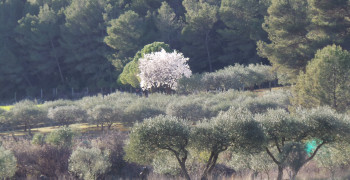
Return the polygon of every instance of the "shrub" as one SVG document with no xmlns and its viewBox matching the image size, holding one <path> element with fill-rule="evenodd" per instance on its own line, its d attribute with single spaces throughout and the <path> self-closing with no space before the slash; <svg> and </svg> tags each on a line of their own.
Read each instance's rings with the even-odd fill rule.
<svg viewBox="0 0 350 180">
<path fill-rule="evenodd" d="M 18 169 L 15 175 L 15 179 L 26 179 L 30 178 L 35 179 L 39 179 L 39 176 L 42 175 L 46 176 L 46 177 L 55 179 L 68 172 L 68 159 L 71 153 L 70 149 L 64 148 L 59 148 L 61 147 L 47 145 L 41 146 L 33 146 L 28 140 L 22 140 L 16 143 L 5 143 L 6 147 L 12 150 L 14 154 L 17 159 L 17 165 Z"/>
<path fill-rule="evenodd" d="M 124 147 L 124 142 L 126 138 L 126 134 L 120 132 L 110 131 L 109 133 L 103 136 L 92 141 L 92 147 L 94 147 L 98 148 L 103 151 L 108 151 L 108 157 L 111 164 L 111 173 L 114 174 L 120 174 L 122 169 L 126 166 L 126 163 L 123 158 L 125 154 L 123 147 Z"/>
<path fill-rule="evenodd" d="M 51 101 L 47 101 L 43 104 L 41 105 L 42 107 L 47 109 L 54 108 L 62 106 L 70 106 L 74 105 L 74 102 L 70 100 L 69 100 L 57 99 L 59 100 Z"/>
<path fill-rule="evenodd" d="M 35 133 L 33 137 L 31 143 L 36 145 L 40 145 L 40 146 L 44 145 L 45 141 L 45 137 L 44 134 L 40 133 Z"/>
<path fill-rule="evenodd" d="M 73 138 L 75 134 L 71 129 L 66 127 L 62 127 L 50 133 L 47 137 L 45 141 L 46 141 L 46 143 L 54 145 L 60 147 L 71 147 L 71 146 L 73 142 Z"/>
<path fill-rule="evenodd" d="M 180 79 L 179 79 L 178 83 L 178 87 L 176 91 L 177 91 L 178 94 L 190 94 L 206 90 L 206 88 L 203 83 L 203 79 L 202 81 L 203 75 L 201 74 L 194 74 L 190 77 L 184 77 Z"/>
<path fill-rule="evenodd" d="M 13 177 L 17 169 L 17 160 L 14 155 L 10 150 L 5 150 L 1 145 L 0 150 L 0 177 L 4 178 L 4 179 Z"/>
<path fill-rule="evenodd" d="M 90 149 L 78 147 L 72 154 L 70 158 L 69 159 L 69 171 L 74 174 L 86 180 L 91 180 L 102 179 L 106 173 L 110 170 L 111 166 L 111 164 L 108 157 L 108 151 L 104 151 L 104 152 L 99 149 L 94 147 Z"/>
<path fill-rule="evenodd" d="M 64 125 L 69 126 L 67 125 L 71 124 L 84 121 L 87 118 L 86 111 L 76 106 L 59 106 L 61 107 L 51 108 L 49 109 L 48 114 L 47 116 L 55 122 L 59 124 L 60 125 Z"/>
</svg>

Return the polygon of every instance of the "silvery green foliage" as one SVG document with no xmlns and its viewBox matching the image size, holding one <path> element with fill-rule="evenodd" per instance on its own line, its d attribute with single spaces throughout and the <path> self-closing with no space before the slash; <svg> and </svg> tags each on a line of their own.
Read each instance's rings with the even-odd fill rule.
<svg viewBox="0 0 350 180">
<path fill-rule="evenodd" d="M 106 125 L 110 128 L 112 124 L 119 121 L 119 122 L 123 120 L 123 110 L 120 108 L 115 107 L 111 105 L 107 105 L 101 104 L 102 105 L 97 105 L 93 108 L 88 111 L 88 113 L 90 116 L 93 124 L 100 124 L 103 130 L 103 126 Z"/>
<path fill-rule="evenodd" d="M 44 109 L 43 108 L 39 108 L 35 102 L 26 100 L 15 104 L 14 106 L 9 112 L 7 120 L 10 121 L 12 125 L 19 125 L 19 124 L 24 126 L 25 130 L 28 129 L 30 134 L 30 132 L 31 128 L 35 126 L 39 123 L 45 123 L 47 120 L 46 113 Z"/>
<path fill-rule="evenodd" d="M 177 90 L 176 90 L 178 94 L 190 94 L 197 93 L 202 91 L 206 91 L 207 88 L 205 87 L 203 82 L 202 81 L 203 75 L 201 74 L 194 74 L 190 77 L 184 77 L 178 80 L 178 85 Z"/>
<path fill-rule="evenodd" d="M 0 177 L 5 179 L 10 178 L 14 176 L 17 169 L 17 160 L 16 158 L 10 150 L 5 150 L 1 145 L 0 148 Z"/>
<path fill-rule="evenodd" d="M 60 125 L 64 125 L 68 126 L 70 124 L 79 123 L 77 122 L 82 122 L 87 119 L 87 115 L 85 110 L 81 109 L 80 107 L 74 106 L 57 106 L 59 107 L 51 108 L 49 110 L 47 116 L 55 122 L 59 124 Z"/>
<path fill-rule="evenodd" d="M 233 66 L 229 66 L 217 71 L 213 73 L 205 73 L 201 80 L 207 90 L 212 89 L 216 89 L 220 88 L 225 90 L 232 89 L 237 89 L 251 88 L 255 86 L 255 85 L 259 86 L 266 82 L 270 82 L 276 80 L 276 75 L 272 71 L 271 66 L 261 65 L 257 64 L 256 66 L 252 64 L 246 67 L 242 65 L 236 64 Z"/>
<path fill-rule="evenodd" d="M 175 51 L 171 53 L 167 53 L 164 49 L 161 51 L 148 54 L 145 54 L 144 57 L 139 59 L 139 68 L 140 72 L 139 76 L 141 80 L 140 85 L 143 90 L 147 89 L 163 87 L 167 87 L 175 90 L 177 87 L 177 81 L 184 76 L 186 77 L 190 77 L 192 73 L 187 63 L 189 59 L 184 57 L 182 53 L 179 53 Z"/>
<path fill-rule="evenodd" d="M 192 131 L 191 138 L 191 147 L 192 147 L 200 151 L 205 151 L 211 153 L 207 163 L 206 167 L 202 176 L 204 179 L 210 174 L 214 167 L 217 161 L 218 157 L 221 152 L 225 151 L 230 148 L 234 151 L 242 152 L 254 152 L 259 150 L 264 142 L 264 135 L 258 123 L 254 119 L 252 114 L 246 109 L 239 108 L 237 109 L 232 108 L 226 112 L 221 113 L 216 117 L 209 121 L 205 121 L 195 126 Z"/>
<path fill-rule="evenodd" d="M 204 99 L 202 99 L 191 97 L 180 97 L 182 98 L 178 98 L 174 101 L 168 104 L 166 111 L 167 115 L 174 116 L 175 116 L 181 119 L 186 119 L 194 122 L 197 121 L 201 120 L 207 117 L 208 117 L 209 113 L 204 103 Z"/>
<path fill-rule="evenodd" d="M 33 144 L 42 146 L 45 142 L 45 135 L 41 133 L 38 133 L 34 134 L 34 135 L 31 142 Z"/>
<path fill-rule="evenodd" d="M 73 143 L 73 138 L 75 135 L 71 128 L 65 127 L 63 127 L 51 132 L 45 139 L 46 143 L 61 147 L 71 147 L 71 146 Z"/>
<path fill-rule="evenodd" d="M 8 115 L 7 111 L 4 111 L 6 110 L 0 108 L 0 126 L 1 130 L 5 130 L 9 127 L 11 127 L 10 123 L 11 122 L 7 121 Z"/>
<path fill-rule="evenodd" d="M 181 158 L 187 157 L 187 153 L 188 153 L 186 149 L 189 141 L 190 135 L 190 127 L 187 122 L 175 117 L 161 115 L 153 118 L 146 119 L 141 123 L 136 123 L 133 127 L 130 134 L 130 138 L 125 148 L 126 155 L 126 159 L 129 161 L 145 164 L 151 163 L 157 154 L 161 151 L 165 151 L 172 156 L 176 157 L 177 156 Z"/>
<path fill-rule="evenodd" d="M 47 109 L 54 108 L 60 106 L 68 106 L 73 105 L 76 103 L 74 102 L 69 100 L 57 99 L 59 100 L 51 101 L 46 101 L 43 105 L 42 103 L 42 107 L 46 108 Z"/>
<path fill-rule="evenodd" d="M 331 177 L 333 179 L 335 179 L 335 175 L 336 171 L 339 167 L 345 166 L 350 164 L 350 145 L 347 143 L 333 143 L 335 144 L 325 145 L 325 147 L 321 149 L 317 156 L 315 156 L 315 160 L 317 164 L 317 166 L 321 168 L 325 168 L 330 171 Z"/>
<path fill-rule="evenodd" d="M 94 180 L 103 178 L 104 175 L 110 170 L 111 164 L 109 160 L 108 151 L 103 152 L 99 149 L 94 147 L 90 149 L 78 147 L 76 150 L 74 150 L 70 158 L 69 159 L 69 171 L 74 174 L 85 180 Z"/>
<path fill-rule="evenodd" d="M 308 162 L 315 157 L 319 150 L 323 148 L 324 145 L 337 142 L 340 143 L 349 141 L 350 127 L 348 117 L 337 113 L 329 107 L 320 107 L 318 108 L 309 110 L 301 109 L 297 109 L 295 114 L 290 114 L 286 111 L 281 109 L 273 110 L 269 110 L 264 114 L 256 114 L 255 119 L 260 122 L 263 127 L 267 142 L 266 150 L 275 163 L 277 164 L 279 168 L 290 167 L 293 172 L 293 177 L 295 177 L 300 169 Z M 308 156 L 304 150 L 304 141 L 317 140 L 317 146 L 313 152 Z M 280 178 L 284 172 L 280 170 L 279 176 Z M 271 153 L 274 148 L 276 153 Z"/>
<path fill-rule="evenodd" d="M 262 173 L 266 173 L 268 176 L 269 171 L 275 168 L 275 165 L 271 159 L 266 152 L 261 152 L 256 154 L 238 153 L 234 153 L 232 154 L 232 158 L 228 161 L 227 162 L 228 165 L 238 171 L 243 171 L 247 169 L 252 170 L 256 172 Z"/>
<path fill-rule="evenodd" d="M 242 101 L 236 104 L 236 105 L 244 107 L 248 109 L 253 113 L 264 113 L 269 109 L 278 109 L 276 108 L 284 109 L 288 109 L 289 104 L 290 106 L 290 102 L 289 100 L 292 94 L 288 91 L 280 90 L 276 90 L 278 91 L 265 92 L 262 96 L 254 97 L 248 97 L 246 98 Z"/>
<path fill-rule="evenodd" d="M 287 109 L 291 104 L 290 100 L 292 97 L 292 92 L 289 90 L 280 89 L 278 90 L 274 90 L 265 92 L 262 97 L 262 99 L 265 99 L 273 101 L 278 104 L 279 107 L 283 109 Z"/>
<path fill-rule="evenodd" d="M 175 176 L 179 175 L 181 173 L 181 169 L 178 162 L 175 157 L 171 156 L 169 156 L 169 154 L 165 152 L 161 152 L 153 159 L 152 163 L 153 171 L 158 174 L 161 174 Z"/>
<path fill-rule="evenodd" d="M 155 117 L 156 116 L 165 114 L 165 107 L 160 107 L 155 103 L 151 103 L 153 102 L 148 99 L 150 98 L 137 98 L 139 99 L 135 99 L 125 110 L 124 122 L 127 123 L 131 123 L 139 121 L 140 122 L 147 118 Z"/>
<path fill-rule="evenodd" d="M 95 96 L 87 97 L 82 98 L 81 100 L 77 101 L 77 105 L 83 109 L 87 111 L 88 110 L 93 108 L 97 105 L 102 104 L 104 104 L 104 98 L 103 96 L 99 94 L 100 95 Z"/>
<path fill-rule="evenodd" d="M 305 125 L 309 127 L 309 136 L 317 138 L 323 141 L 329 143 L 334 142 L 349 141 L 345 138 L 348 138 L 350 134 L 350 119 L 346 114 L 342 114 L 338 113 L 333 109 L 329 107 L 318 107 L 310 110 L 306 109 L 297 109 L 296 111 L 297 117 L 301 119 Z"/>
</svg>

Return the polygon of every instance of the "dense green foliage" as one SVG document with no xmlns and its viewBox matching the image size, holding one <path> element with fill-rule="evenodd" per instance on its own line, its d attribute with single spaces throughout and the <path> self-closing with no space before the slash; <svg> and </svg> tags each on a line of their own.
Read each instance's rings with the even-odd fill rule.
<svg viewBox="0 0 350 180">
<path fill-rule="evenodd" d="M 303 166 L 317 166 L 330 172 L 329 176 L 335 179 L 336 170 L 349 170 L 350 134 L 350 4 L 349 0 L 93 0 L 0 0 L 0 104 L 15 102 L 11 108 L 0 110 L 0 131 L 13 135 L 0 137 L 0 176 L 9 179 L 116 179 L 137 179 L 141 165 L 153 166 L 151 176 L 165 174 L 167 178 L 181 176 L 186 179 L 220 179 L 218 172 L 221 167 L 225 173 L 251 171 L 253 179 L 260 172 L 261 179 L 272 174 L 277 175 L 277 180 L 286 179 L 286 169 L 291 179 L 295 180 Z M 77 133 L 68 126 L 77 123 L 94 126 L 94 134 Z M 63 126 L 46 135 L 39 133 L 32 136 L 31 130 L 35 128 L 54 125 Z M 16 132 L 24 131 L 30 134 L 19 138 Z M 135 94 L 117 91 L 113 93 L 116 89 L 131 92 L 137 90 Z M 82 98 L 76 101 L 64 100 L 70 98 Z M 290 87 L 272 88 L 282 84 Z M 113 132 L 113 128 L 128 132 Z M 59 98 L 64 98 L 56 101 L 45 101 Z"/>
<path fill-rule="evenodd" d="M 235 63 L 245 64 L 267 62 L 257 56 L 255 40 L 266 40 L 266 36 L 261 27 L 269 2 L 261 1 L 258 8 L 257 3 L 251 2 L 246 4 L 239 0 L 233 2 L 223 1 L 206 1 L 180 0 L 174 1 L 156 0 L 146 1 L 132 0 L 128 1 L 116 0 L 100 0 L 92 2 L 84 0 L 21 1 L 11 1 L 7 0 L 0 3 L 0 69 L 0 82 L 1 88 L 0 97 L 5 99 L 20 98 L 27 96 L 37 96 L 41 89 L 51 94 L 53 88 L 58 88 L 59 92 L 69 93 L 71 88 L 95 90 L 120 87 L 122 84 L 117 85 L 117 77 L 124 71 L 119 82 L 137 87 L 135 76 L 137 68 L 137 56 L 133 59 L 136 53 L 148 44 L 159 41 L 169 44 L 169 48 L 183 52 L 185 57 L 190 57 L 190 68 L 195 72 L 213 71 Z M 132 71 L 133 77 L 127 72 Z M 239 9 L 239 13 L 234 10 Z M 244 13 L 244 17 L 239 16 Z"/>
<path fill-rule="evenodd" d="M 263 24 L 263 28 L 268 34 L 270 41 L 258 41 L 258 51 L 261 56 L 267 58 L 272 64 L 279 74 L 280 79 L 286 83 L 295 83 L 299 71 L 304 71 L 307 64 L 313 57 L 317 50 L 334 43 L 348 49 L 349 45 L 347 40 L 350 34 L 349 29 L 350 24 L 349 21 L 349 2 L 345 0 L 334 1 L 330 0 L 271 0 L 271 4 L 268 9 L 268 13 Z"/>
<path fill-rule="evenodd" d="M 297 84 L 294 88 L 295 97 L 293 100 L 295 105 L 300 105 L 307 108 L 316 107 L 324 105 L 328 105 L 337 110 L 344 111 L 349 108 L 350 90 L 350 53 L 347 51 L 342 49 L 340 46 L 332 45 L 333 46 L 328 46 L 317 52 L 314 59 L 307 65 L 305 73 L 301 72 L 298 78 Z"/>
<path fill-rule="evenodd" d="M 123 84 L 128 84 L 135 88 L 139 88 L 140 86 L 140 77 L 137 75 L 140 73 L 139 66 L 139 59 L 144 57 L 145 54 L 149 54 L 153 52 L 158 52 L 162 50 L 163 49 L 167 51 L 168 52 L 170 52 L 170 48 L 167 44 L 160 42 L 154 42 L 154 43 L 146 45 L 143 49 L 137 52 L 132 61 L 131 61 L 127 64 L 125 66 L 122 73 L 121 73 L 119 77 L 119 81 Z"/>
</svg>

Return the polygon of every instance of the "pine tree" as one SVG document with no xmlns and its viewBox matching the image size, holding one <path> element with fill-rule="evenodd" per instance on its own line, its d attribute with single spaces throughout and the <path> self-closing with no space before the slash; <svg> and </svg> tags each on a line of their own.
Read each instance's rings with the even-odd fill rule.
<svg viewBox="0 0 350 180">
<path fill-rule="evenodd" d="M 20 45 L 15 41 L 16 35 L 14 30 L 17 25 L 17 21 L 23 16 L 24 8 L 24 2 L 20 0 L 13 0 L 9 1 L 0 1 L 0 64 L 0 97 L 13 97 L 13 93 L 17 91 L 23 91 L 25 86 L 31 85 L 24 73 L 24 66 L 21 61 L 18 52 Z"/>
<path fill-rule="evenodd" d="M 180 32 L 183 24 L 181 20 L 179 20 L 174 11 L 169 5 L 168 3 L 164 2 L 162 2 L 162 6 L 158 9 L 158 13 L 156 17 L 156 21 L 155 23 L 157 27 L 161 34 L 162 41 L 168 44 L 174 44 L 172 43 L 178 39 L 179 39 Z"/>
<path fill-rule="evenodd" d="M 196 53 L 199 53 L 201 49 L 206 54 L 200 54 L 201 57 L 207 59 L 206 65 L 202 62 L 202 66 L 207 67 L 210 72 L 214 71 L 213 70 L 213 59 L 211 56 L 211 37 L 213 30 L 214 25 L 218 20 L 218 6 L 208 3 L 204 1 L 190 0 L 184 0 L 183 5 L 186 10 L 185 18 L 186 16 L 186 24 L 182 32 L 184 37 L 185 41 L 193 46 L 198 46 Z M 195 64 L 199 66 L 199 63 Z M 202 58 L 197 58 L 200 59 Z"/>
<path fill-rule="evenodd" d="M 113 86 L 113 82 L 115 82 L 115 74 L 111 63 L 106 56 L 110 51 L 109 47 L 104 44 L 102 40 L 106 35 L 106 26 L 103 18 L 105 2 L 102 0 L 98 1 L 80 0 L 73 0 L 71 4 L 64 11 L 66 23 L 61 27 L 61 34 L 62 38 L 61 45 L 65 52 L 64 60 L 67 79 L 68 85 L 72 87 L 85 87 L 89 86 L 96 87 L 108 87 Z"/>
<path fill-rule="evenodd" d="M 339 46 L 333 45 L 317 51 L 315 58 L 310 61 L 306 68 L 306 72 L 299 74 L 297 84 L 293 89 L 294 93 L 293 104 L 298 105 L 308 108 L 327 105 L 338 110 L 343 111 L 347 109 L 350 102 L 350 53 Z"/>
<path fill-rule="evenodd" d="M 280 77 L 280 81 L 284 75 L 284 77 L 288 83 L 293 83 L 300 70 L 304 70 L 307 63 L 311 58 L 313 54 L 313 50 L 310 46 L 310 41 L 307 37 L 307 28 L 310 24 L 310 20 L 307 13 L 307 0 L 272 0 L 270 7 L 268 9 L 268 14 L 263 25 L 264 30 L 268 33 L 268 37 L 271 42 L 258 41 L 258 52 L 260 56 L 268 59 L 277 71 Z"/>
<path fill-rule="evenodd" d="M 41 7 L 38 15 L 32 15 L 28 14 L 20 20 L 18 21 L 19 23 L 16 29 L 18 36 L 16 39 L 18 43 L 22 46 L 21 50 L 22 58 L 25 62 L 26 66 L 28 70 L 28 74 L 33 84 L 37 87 L 49 87 L 47 86 L 55 87 L 59 84 L 64 82 L 63 74 L 61 67 L 61 63 L 59 59 L 58 47 L 59 29 L 59 22 L 57 14 L 46 4 Z"/>
<path fill-rule="evenodd" d="M 313 40 L 314 46 L 318 49 L 323 48 L 323 47 L 334 43 L 350 49 L 350 43 L 348 42 L 350 34 L 350 5 L 348 0 L 308 0 L 309 4 L 310 14 L 312 24 L 309 28 L 309 32 L 308 37 Z"/>
<path fill-rule="evenodd" d="M 108 35 L 104 39 L 105 43 L 116 51 L 114 55 L 113 61 L 113 65 L 120 71 L 125 64 L 129 62 L 131 57 L 142 47 L 143 42 L 140 41 L 145 32 L 144 26 L 145 28 L 144 19 L 140 18 L 138 14 L 133 11 L 127 11 L 116 19 L 114 19 L 109 22 L 110 26 L 106 28 Z"/>
<path fill-rule="evenodd" d="M 223 39 L 224 44 L 223 47 L 224 51 L 221 57 L 222 61 L 228 62 L 231 64 L 238 63 L 242 64 L 257 63 L 262 61 L 262 58 L 259 57 L 256 51 L 256 41 L 260 40 L 267 41 L 267 33 L 262 29 L 263 17 L 267 15 L 267 9 L 270 1 L 262 0 L 222 0 L 219 12 L 220 16 L 220 20 L 225 24 L 225 27 L 217 30 Z"/>
</svg>

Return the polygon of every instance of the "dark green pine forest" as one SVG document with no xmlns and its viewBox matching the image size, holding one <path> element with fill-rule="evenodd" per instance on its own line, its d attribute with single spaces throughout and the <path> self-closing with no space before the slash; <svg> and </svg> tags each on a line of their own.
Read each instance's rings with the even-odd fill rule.
<svg viewBox="0 0 350 180">
<path fill-rule="evenodd" d="M 169 49 L 181 52 L 190 59 L 189 64 L 193 73 L 213 72 L 230 65 L 239 64 L 246 65 L 254 63 L 271 64 L 278 75 L 280 84 L 293 84 L 297 82 L 297 75 L 305 70 L 309 61 L 314 58 L 316 51 L 330 45 L 339 45 L 345 50 L 350 50 L 349 31 L 350 27 L 349 0 L 344 0 L 0 0 L 0 99 L 13 99 L 14 93 L 19 97 L 33 96 L 43 89 L 52 93 L 52 89 L 100 89 L 123 88 L 132 87 L 127 83 L 123 83 L 119 78 L 124 69 L 144 46 L 156 42 L 164 42 Z"/>
</svg>

